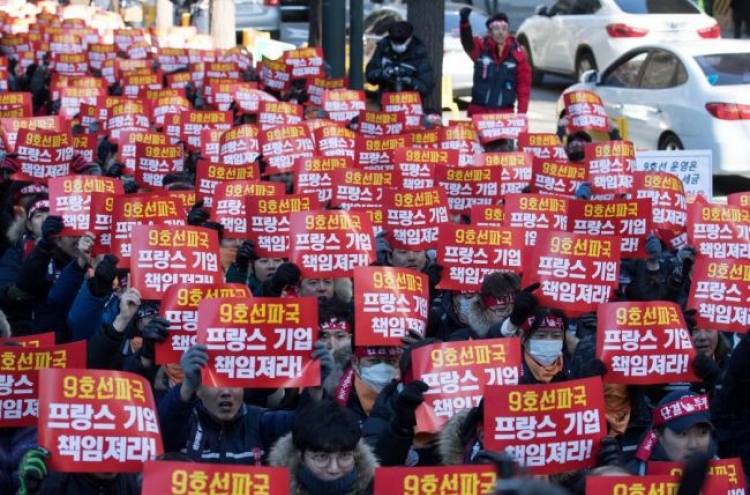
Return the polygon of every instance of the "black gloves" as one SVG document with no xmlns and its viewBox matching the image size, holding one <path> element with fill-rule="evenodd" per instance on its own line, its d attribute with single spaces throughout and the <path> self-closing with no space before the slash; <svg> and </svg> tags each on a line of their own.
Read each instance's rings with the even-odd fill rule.
<svg viewBox="0 0 750 495">
<path fill-rule="evenodd" d="M 415 380 L 406 384 L 396 398 L 396 417 L 398 429 L 402 431 L 412 431 L 416 424 L 416 418 L 415 411 L 424 400 L 424 393 L 430 388 L 427 384 L 419 380 Z"/>
<path fill-rule="evenodd" d="M 692 367 L 695 373 L 702 381 L 706 389 L 712 390 L 721 372 L 721 370 L 717 362 L 713 359 L 701 353 L 697 353 L 692 362 Z"/>
<path fill-rule="evenodd" d="M 609 437 L 605 437 L 600 440 L 601 449 L 598 453 L 596 463 L 597 467 L 606 466 L 621 466 L 623 465 L 621 457 L 621 453 L 619 443 L 615 438 Z"/>
<path fill-rule="evenodd" d="M 535 283 L 523 289 L 523 290 L 516 295 L 512 312 L 509 317 L 511 324 L 519 328 L 529 316 L 533 315 L 538 305 L 538 301 L 533 291 L 540 287 L 540 283 Z"/>
<path fill-rule="evenodd" d="M 424 271 L 428 278 L 428 282 L 430 287 L 436 287 L 440 282 L 443 270 L 443 266 L 435 263 L 432 263 L 427 266 Z"/>
<path fill-rule="evenodd" d="M 41 228 L 42 238 L 42 242 L 44 246 L 51 249 L 56 239 L 58 238 L 64 227 L 63 219 L 61 216 L 49 215 L 44 221 Z"/>
<path fill-rule="evenodd" d="M 299 284 L 301 280 L 301 271 L 294 263 L 286 262 L 280 265 L 276 270 L 274 274 L 268 282 L 267 286 L 269 293 L 264 295 L 275 297 L 279 297 L 284 289 L 289 286 L 295 286 Z"/>
<path fill-rule="evenodd" d="M 188 225 L 196 226 L 200 226 L 210 218 L 210 213 L 203 208 L 204 201 L 199 199 L 192 207 L 188 214 L 187 221 Z"/>
<path fill-rule="evenodd" d="M 607 368 L 603 361 L 595 357 L 594 359 L 587 361 L 581 365 L 578 374 L 577 378 L 581 379 L 595 377 L 603 377 L 607 372 Z"/>
<path fill-rule="evenodd" d="M 463 7 L 460 11 L 460 19 L 461 23 L 463 23 L 468 22 L 471 12 L 471 8 L 467 7 Z"/>
<path fill-rule="evenodd" d="M 105 168 L 104 175 L 107 177 L 118 178 L 122 176 L 122 173 L 125 167 L 122 163 L 114 162 L 109 165 Z"/>
<path fill-rule="evenodd" d="M 250 262 L 259 259 L 255 251 L 255 243 L 251 240 L 247 240 L 238 248 L 235 259 L 235 267 L 241 272 L 247 272 L 249 267 Z"/>
<path fill-rule="evenodd" d="M 155 344 L 158 342 L 164 342 L 168 337 L 168 331 L 170 324 L 169 320 L 159 317 L 153 317 L 146 326 L 142 329 L 142 340 L 141 357 L 153 361 L 155 357 Z"/>
<path fill-rule="evenodd" d="M 94 276 L 87 281 L 89 290 L 94 297 L 103 298 L 110 296 L 113 291 L 113 283 L 117 275 L 117 268 L 118 258 L 111 254 L 107 254 L 98 263 L 94 271 Z"/>
<path fill-rule="evenodd" d="M 595 334 L 597 330 L 598 318 L 596 312 L 590 312 L 584 314 L 578 318 L 576 328 L 576 335 L 579 339 L 591 334 Z"/>
</svg>

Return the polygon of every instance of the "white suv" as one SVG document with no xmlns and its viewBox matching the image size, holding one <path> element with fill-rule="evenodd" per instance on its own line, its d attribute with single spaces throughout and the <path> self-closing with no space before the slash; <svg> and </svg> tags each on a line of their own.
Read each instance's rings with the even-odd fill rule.
<svg viewBox="0 0 750 495">
<path fill-rule="evenodd" d="M 548 7 L 540 4 L 535 15 L 525 20 L 518 29 L 517 34 L 519 41 L 526 49 L 533 68 L 532 84 L 539 84 L 545 72 L 578 78 L 587 70 L 602 68 L 632 48 L 656 41 L 691 40 L 705 38 L 719 38 L 721 34 L 717 21 L 704 13 L 689 0 L 558 0 Z"/>
</svg>

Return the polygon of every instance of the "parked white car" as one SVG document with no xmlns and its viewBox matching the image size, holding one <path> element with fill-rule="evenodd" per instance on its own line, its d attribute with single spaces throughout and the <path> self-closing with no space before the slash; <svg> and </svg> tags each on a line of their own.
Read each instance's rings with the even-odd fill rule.
<svg viewBox="0 0 750 495">
<path fill-rule="evenodd" d="M 638 46 L 653 42 L 719 38 L 721 34 L 717 21 L 704 13 L 690 0 L 557 0 L 549 7 L 542 5 L 538 7 L 535 15 L 526 19 L 518 29 L 517 36 L 526 49 L 533 68 L 532 84 L 540 84 L 544 73 L 553 73 L 578 79 L 585 71 L 604 67 L 627 51 Z"/>
<path fill-rule="evenodd" d="M 615 61 L 600 74 L 596 71 L 590 71 L 583 75 L 582 82 L 569 87 L 563 93 L 578 90 L 592 91 L 601 97 L 609 117 L 627 119 L 627 138 L 635 143 L 637 149 L 657 150 L 682 149 L 712 149 L 714 173 L 750 176 L 750 40 L 718 39 L 688 42 L 650 44 L 630 51 Z M 558 102 L 558 109 L 563 109 L 562 94 Z"/>
</svg>

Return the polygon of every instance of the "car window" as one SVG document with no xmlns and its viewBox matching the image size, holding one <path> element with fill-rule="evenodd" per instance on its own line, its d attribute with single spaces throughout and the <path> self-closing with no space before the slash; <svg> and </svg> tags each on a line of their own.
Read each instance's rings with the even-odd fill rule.
<svg viewBox="0 0 750 495">
<path fill-rule="evenodd" d="M 552 6 L 548 12 L 552 15 L 565 15 L 570 14 L 571 10 L 572 10 L 573 0 L 557 0 Z"/>
<path fill-rule="evenodd" d="M 729 53 L 727 54 L 714 54 L 695 57 L 695 59 L 710 83 L 715 86 L 746 84 L 750 84 L 750 53 Z"/>
<path fill-rule="evenodd" d="M 664 50 L 660 50 L 652 53 L 648 60 L 644 69 L 641 84 L 641 88 L 646 89 L 663 89 L 678 86 L 678 75 L 682 67 L 682 74 L 686 74 L 682 62 L 672 53 Z"/>
<path fill-rule="evenodd" d="M 695 4 L 689 0 L 615 0 L 616 5 L 625 13 L 634 14 L 698 14 L 701 12 Z"/>
<path fill-rule="evenodd" d="M 618 87 L 633 88 L 637 88 L 639 75 L 642 67 L 648 56 L 648 52 L 643 52 L 623 61 L 606 74 L 602 81 L 603 85 Z"/>
<path fill-rule="evenodd" d="M 571 11 L 571 15 L 588 15 L 593 14 L 598 11 L 602 7 L 598 0 L 576 0 L 573 5 Z"/>
</svg>

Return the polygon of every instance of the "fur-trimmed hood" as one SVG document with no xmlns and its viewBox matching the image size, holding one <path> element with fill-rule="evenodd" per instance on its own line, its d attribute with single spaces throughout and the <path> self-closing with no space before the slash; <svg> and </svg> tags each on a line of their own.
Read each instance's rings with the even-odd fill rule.
<svg viewBox="0 0 750 495">
<path fill-rule="evenodd" d="M 483 338 L 487 336 L 489 329 L 496 323 L 490 319 L 490 312 L 484 308 L 478 297 L 477 297 L 472 303 L 469 308 L 468 314 L 466 316 L 468 325 L 479 337 Z"/>
<path fill-rule="evenodd" d="M 269 462 L 271 466 L 286 467 L 290 470 L 290 495 L 308 495 L 308 491 L 299 483 L 298 474 L 301 463 L 301 453 L 294 445 L 292 441 L 292 434 L 288 433 L 277 441 L 272 448 L 269 455 Z M 355 465 L 359 472 L 359 476 L 352 490 L 346 495 L 371 495 L 375 469 L 379 464 L 370 447 L 361 439 L 357 445 Z"/>
<path fill-rule="evenodd" d="M 440 432 L 438 438 L 438 450 L 443 465 L 459 465 L 463 464 L 464 452 L 464 446 L 461 437 L 461 431 L 470 410 L 464 410 L 455 414 L 445 425 Z"/>
</svg>

